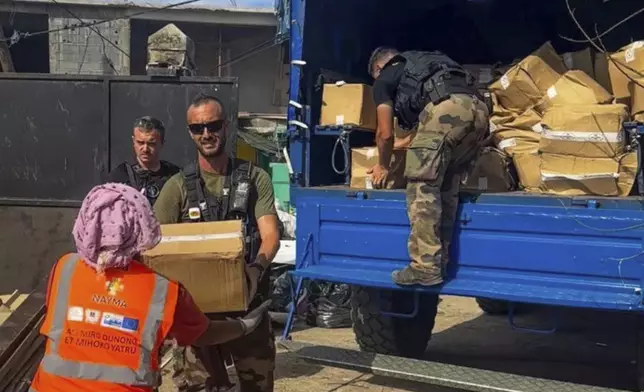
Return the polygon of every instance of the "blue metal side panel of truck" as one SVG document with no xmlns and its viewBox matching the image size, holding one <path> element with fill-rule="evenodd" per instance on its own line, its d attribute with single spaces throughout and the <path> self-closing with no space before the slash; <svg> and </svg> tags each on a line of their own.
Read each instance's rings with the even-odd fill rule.
<svg viewBox="0 0 644 392">
<path fill-rule="evenodd" d="M 452 259 L 448 269 L 449 279 L 439 290 L 443 294 L 491 298 L 519 302 L 627 311 L 642 310 L 642 285 L 644 277 L 644 209 L 640 201 L 629 199 L 580 199 L 518 194 L 485 195 L 462 202 L 452 246 Z M 297 189 L 297 276 L 392 289 L 402 289 L 391 282 L 391 271 L 409 262 L 407 247 L 409 228 L 403 193 L 394 191 L 373 191 L 349 193 L 345 190 Z M 416 290 L 431 290 L 417 286 Z"/>
<path fill-rule="evenodd" d="M 449 278 L 442 287 L 431 289 L 415 287 L 408 290 L 438 290 L 444 294 L 491 298 L 519 302 L 615 310 L 641 311 L 644 280 L 644 202 L 633 198 L 614 199 L 537 196 L 514 193 L 497 195 L 486 195 L 462 201 L 452 245 L 451 263 L 448 268 Z M 295 276 L 390 289 L 402 289 L 391 282 L 391 272 L 409 262 L 407 247 L 409 227 L 403 191 L 375 191 L 353 192 L 340 188 L 311 187 L 311 165 L 319 169 L 328 161 L 320 162 L 311 157 L 312 144 L 321 145 L 322 139 L 312 140 L 315 123 L 310 117 L 309 98 L 303 92 L 303 76 L 316 65 L 297 63 L 303 59 L 304 21 L 306 0 L 291 2 L 291 58 L 289 99 L 304 106 L 289 105 L 288 113 L 290 142 L 289 149 L 294 173 L 291 199 L 295 202 L 297 214 L 297 265 Z M 314 81 L 306 80 L 307 86 Z"/>
</svg>

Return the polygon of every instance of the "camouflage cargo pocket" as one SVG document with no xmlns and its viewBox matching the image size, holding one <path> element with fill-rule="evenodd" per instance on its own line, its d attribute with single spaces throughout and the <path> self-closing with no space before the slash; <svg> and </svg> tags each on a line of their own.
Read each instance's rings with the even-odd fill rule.
<svg viewBox="0 0 644 392">
<path fill-rule="evenodd" d="M 448 151 L 445 147 L 445 143 L 444 139 L 437 138 L 424 143 L 418 143 L 416 139 L 408 149 L 406 155 L 405 176 L 408 180 L 415 181 L 423 181 L 432 182 L 438 179 L 445 166 L 448 161 L 445 156 Z"/>
</svg>

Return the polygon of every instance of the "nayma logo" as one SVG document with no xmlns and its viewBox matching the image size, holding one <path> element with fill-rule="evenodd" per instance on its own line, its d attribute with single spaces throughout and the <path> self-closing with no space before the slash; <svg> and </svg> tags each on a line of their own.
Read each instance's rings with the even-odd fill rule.
<svg viewBox="0 0 644 392">
<path fill-rule="evenodd" d="M 111 296 L 115 296 L 120 292 L 124 291 L 124 286 L 120 278 L 114 278 L 107 282 L 106 283 L 106 289 L 109 295 Z"/>
</svg>

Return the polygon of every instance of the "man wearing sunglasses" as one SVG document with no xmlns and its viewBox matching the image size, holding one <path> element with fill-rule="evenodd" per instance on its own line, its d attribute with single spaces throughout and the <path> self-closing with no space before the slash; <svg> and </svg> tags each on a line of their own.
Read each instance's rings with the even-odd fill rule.
<svg viewBox="0 0 644 392">
<path fill-rule="evenodd" d="M 226 152 L 228 129 L 224 107 L 216 97 L 199 95 L 192 102 L 187 111 L 188 131 L 198 150 L 197 162 L 185 167 L 166 183 L 154 207 L 158 219 L 162 224 L 242 219 L 245 223 L 247 273 L 251 311 L 269 297 L 269 286 L 270 264 L 279 248 L 280 235 L 271 179 L 264 170 L 240 159 L 231 159 Z M 274 336 L 271 327 L 270 320 L 267 316 L 262 324 L 251 334 L 221 347 L 211 347 L 203 349 L 188 348 L 175 350 L 175 382 L 180 390 L 194 388 L 197 381 L 205 381 L 207 389 L 214 391 L 230 386 L 221 355 L 232 355 L 239 378 L 241 392 L 259 391 L 264 392 L 273 391 L 275 356 Z M 211 317 L 234 317 L 235 313 Z M 204 378 L 204 367 L 208 373 Z M 197 357 L 204 363 L 198 364 Z"/>
<path fill-rule="evenodd" d="M 165 130 L 164 124 L 154 117 L 146 116 L 138 119 L 134 122 L 132 138 L 136 159 L 136 163 L 132 164 L 126 161 L 117 166 L 108 175 L 108 182 L 114 182 L 126 184 L 140 191 L 153 206 L 165 183 L 169 178 L 180 171 L 179 167 L 169 162 L 160 160 L 160 153 L 164 144 Z"/>
</svg>

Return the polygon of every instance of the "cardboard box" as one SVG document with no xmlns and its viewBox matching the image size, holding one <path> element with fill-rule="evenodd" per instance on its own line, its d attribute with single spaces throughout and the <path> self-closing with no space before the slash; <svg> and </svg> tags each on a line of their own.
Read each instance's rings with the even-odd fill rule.
<svg viewBox="0 0 644 392">
<path fill-rule="evenodd" d="M 509 70 L 497 81 L 490 85 L 490 90 L 496 94 L 500 104 L 507 109 L 520 113 L 538 103 L 548 90 L 567 70 L 563 62 L 550 43 L 548 41 L 538 49 Z"/>
<path fill-rule="evenodd" d="M 357 127 L 372 130 L 376 130 L 377 126 L 376 113 L 376 106 L 373 99 L 371 86 L 362 84 L 345 84 L 340 86 L 333 84 L 324 84 L 323 88 L 322 103 L 320 119 L 320 125 L 327 126 L 336 126 L 336 125 Z"/>
<path fill-rule="evenodd" d="M 205 313 L 215 313 L 245 311 L 248 307 L 248 301 L 245 272 L 244 245 L 241 221 L 224 221 L 220 222 L 171 224 L 161 226 L 162 240 L 157 246 L 143 254 L 144 262 L 153 269 L 168 278 L 182 283 L 190 293 L 201 310 Z"/>
<path fill-rule="evenodd" d="M 501 125 L 511 121 L 517 116 L 517 114 L 505 108 L 498 102 L 498 98 L 494 93 L 490 93 L 491 98 L 493 106 L 492 113 L 490 113 L 490 126 L 492 127 Z"/>
<path fill-rule="evenodd" d="M 622 123 L 628 119 L 628 112 L 626 106 L 621 104 L 611 104 L 607 105 L 589 105 L 555 106 L 547 110 L 542 121 L 543 130 L 539 148 L 542 153 L 571 155 L 576 157 L 591 158 L 614 158 L 624 152 L 624 141 L 622 127 Z"/>
<path fill-rule="evenodd" d="M 536 146 L 532 150 L 513 154 L 512 159 L 519 178 L 520 185 L 524 188 L 525 191 L 533 193 L 541 193 L 541 174 L 540 170 L 541 158 Z"/>
<path fill-rule="evenodd" d="M 528 109 L 520 115 L 516 116 L 510 121 L 498 126 L 491 124 L 490 131 L 493 140 L 499 149 L 510 155 L 530 151 L 536 148 L 540 140 L 540 136 L 541 126 L 540 128 L 541 116 L 533 109 Z"/>
<path fill-rule="evenodd" d="M 366 147 L 364 148 L 355 148 L 351 150 L 351 172 L 350 187 L 360 189 L 374 189 L 371 180 L 371 175 L 366 172 L 378 163 L 378 151 L 377 147 Z M 405 166 L 406 150 L 393 150 L 392 159 L 389 171 L 389 177 L 386 185 L 386 189 L 401 189 L 405 187 L 406 183 L 404 175 Z"/>
<path fill-rule="evenodd" d="M 637 41 L 622 48 L 618 51 L 610 55 L 610 59 L 608 62 L 608 67 L 610 79 L 614 96 L 617 101 L 630 106 L 630 94 L 629 90 L 630 78 L 638 79 L 644 76 L 644 41 Z"/>
<path fill-rule="evenodd" d="M 463 177 L 461 184 L 461 191 L 468 191 L 485 193 L 490 192 L 505 192 L 512 191 L 515 183 L 510 171 L 511 162 L 511 158 L 506 154 L 500 150 L 491 147 L 487 147 L 482 150 L 480 155 L 473 161 Z"/>
<path fill-rule="evenodd" d="M 572 196 L 581 195 L 617 196 L 621 193 L 618 187 L 619 169 L 619 160 L 615 158 L 584 158 L 567 155 L 549 154 L 541 153 L 541 162 L 540 166 L 541 176 L 541 189 L 545 192 L 560 195 Z"/>
<path fill-rule="evenodd" d="M 581 70 L 572 70 L 567 72 L 552 86 L 548 89 L 546 94 L 536 107 L 539 112 L 543 113 L 549 108 L 556 105 L 584 105 L 610 103 L 613 98 L 602 86 Z"/>
<path fill-rule="evenodd" d="M 590 47 L 579 51 L 565 53 L 561 56 L 565 66 L 569 70 L 580 70 L 592 78 L 596 77 L 595 76 L 594 69 L 594 59 Z"/>
<path fill-rule="evenodd" d="M 594 77 L 597 82 L 607 91 L 611 94 L 613 94 L 612 86 L 609 74 L 608 58 L 608 54 L 599 52 L 595 54 L 594 65 Z"/>
<path fill-rule="evenodd" d="M 638 82 L 631 82 L 629 90 L 632 98 L 631 101 L 631 116 L 633 121 L 644 122 L 644 78 L 640 78 L 635 80 Z"/>
</svg>

